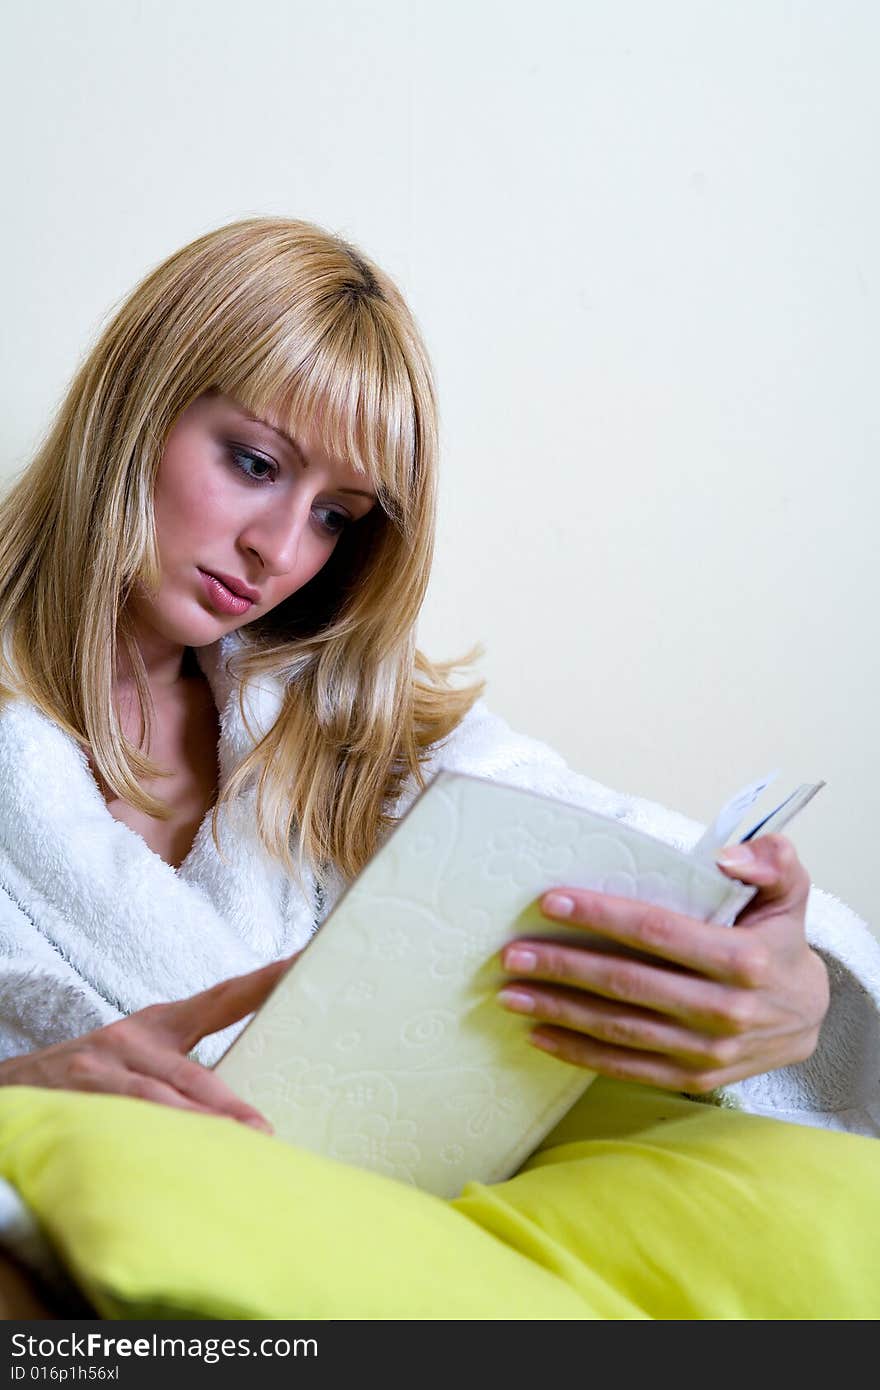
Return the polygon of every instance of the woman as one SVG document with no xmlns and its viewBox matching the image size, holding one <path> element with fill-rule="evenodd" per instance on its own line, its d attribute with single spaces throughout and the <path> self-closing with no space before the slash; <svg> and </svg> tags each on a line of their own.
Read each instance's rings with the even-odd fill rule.
<svg viewBox="0 0 880 1390">
<path fill-rule="evenodd" d="M 432 557 L 437 441 L 431 370 L 417 330 L 395 285 L 353 248 L 305 223 L 254 218 L 204 236 L 163 263 L 123 305 L 82 367 L 39 456 L 5 499 L 0 517 L 1 767 L 7 793 L 0 831 L 0 930 L 3 945 L 0 1082 L 120 1094 L 265 1124 L 208 1070 L 425 782 L 441 765 L 517 783 L 602 809 L 685 846 L 697 838 L 698 826 L 573 774 L 550 748 L 513 733 L 484 707 L 478 685 L 461 690 L 414 648 L 414 632 Z M 512 943 L 504 958 L 512 983 L 498 1002 L 535 1018 L 533 1040 L 568 1064 L 677 1093 L 724 1092 L 744 1109 L 877 1134 L 877 945 L 847 909 L 813 889 L 788 840 L 768 835 L 724 871 L 760 889 L 735 932 L 606 895 L 569 890 L 543 900 L 544 911 L 645 950 L 657 964 L 531 942 Z"/>
</svg>

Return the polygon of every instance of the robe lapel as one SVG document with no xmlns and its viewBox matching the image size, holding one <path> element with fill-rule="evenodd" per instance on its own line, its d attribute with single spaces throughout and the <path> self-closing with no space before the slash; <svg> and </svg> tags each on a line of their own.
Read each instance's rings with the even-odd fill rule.
<svg viewBox="0 0 880 1390">
<path fill-rule="evenodd" d="M 179 998 L 302 947 L 315 929 L 314 884 L 304 896 L 260 846 L 255 828 L 254 793 L 242 796 L 220 819 L 221 857 L 211 835 L 211 814 L 206 815 L 187 858 L 177 872 L 152 851 L 140 835 L 111 817 L 79 746 L 27 701 L 15 700 L 0 708 L 0 882 L 69 965 L 124 1014 L 162 1000 Z M 221 735 L 218 747 L 221 787 L 250 744 L 224 658 L 236 645 L 227 638 L 198 654 L 220 712 Z M 247 698 L 249 715 L 261 730 L 269 726 L 280 705 L 280 690 L 269 681 Z"/>
</svg>

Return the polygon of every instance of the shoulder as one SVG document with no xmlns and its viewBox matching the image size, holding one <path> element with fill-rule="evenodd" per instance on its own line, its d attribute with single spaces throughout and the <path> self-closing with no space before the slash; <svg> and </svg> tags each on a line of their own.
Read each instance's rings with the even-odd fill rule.
<svg viewBox="0 0 880 1390">
<path fill-rule="evenodd" d="M 68 735 L 33 703 L 22 697 L 14 696 L 0 700 L 0 782 L 7 795 L 3 809 L 8 815 L 12 809 L 10 800 L 19 788 L 26 789 L 33 778 L 52 776 L 61 788 L 71 769 L 71 763 L 86 764 L 85 755 Z"/>
<path fill-rule="evenodd" d="M 546 743 L 513 729 L 503 718 L 491 711 L 485 699 L 479 699 L 447 738 L 433 747 L 427 767 L 432 775 L 441 769 L 472 773 L 476 775 L 489 776 L 529 764 L 537 766 L 566 766 L 563 757 Z"/>
<path fill-rule="evenodd" d="M 573 805 L 583 806 L 638 828 L 685 850 L 697 841 L 704 826 L 659 803 L 612 788 L 573 768 L 558 750 L 546 741 L 513 729 L 505 719 L 491 711 L 485 699 L 479 699 L 446 741 L 435 745 L 422 769 L 427 783 L 441 770 L 456 771 L 525 788 Z M 408 806 L 416 791 L 410 786 L 405 802 Z"/>
</svg>

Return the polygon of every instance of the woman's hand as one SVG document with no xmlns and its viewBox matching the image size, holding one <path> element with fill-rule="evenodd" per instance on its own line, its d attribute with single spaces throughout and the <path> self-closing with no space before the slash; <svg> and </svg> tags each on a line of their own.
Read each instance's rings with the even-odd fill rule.
<svg viewBox="0 0 880 1390">
<path fill-rule="evenodd" d="M 295 956 L 223 982 L 184 1000 L 150 1006 L 121 1020 L 73 1040 L 0 1062 L 0 1084 L 33 1086 L 110 1093 L 149 1100 L 180 1108 L 225 1116 L 271 1133 L 272 1127 L 261 1114 L 238 1098 L 212 1071 L 189 1059 L 186 1055 L 200 1039 L 241 1019 L 259 1007 Z"/>
<path fill-rule="evenodd" d="M 719 856 L 719 867 L 732 877 L 760 888 L 733 928 L 707 924 L 660 907 L 580 889 L 561 888 L 543 896 L 540 906 L 548 918 L 584 928 L 656 958 L 651 963 L 605 952 L 594 943 L 583 947 L 533 939 L 515 941 L 503 950 L 503 966 L 517 977 L 498 996 L 506 1007 L 531 1015 L 541 1026 L 531 1034 L 532 1043 L 571 1063 L 607 1075 L 672 1090 L 701 1094 L 744 1078 L 806 1059 L 814 1050 L 830 998 L 827 968 L 805 939 L 805 913 L 810 881 L 789 839 L 771 834 L 735 848 L 747 856 L 734 866 L 730 850 Z"/>
</svg>

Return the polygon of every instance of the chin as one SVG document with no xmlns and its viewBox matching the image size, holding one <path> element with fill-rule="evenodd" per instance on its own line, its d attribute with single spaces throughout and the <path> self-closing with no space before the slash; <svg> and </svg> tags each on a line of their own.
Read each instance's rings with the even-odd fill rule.
<svg viewBox="0 0 880 1390">
<path fill-rule="evenodd" d="M 184 600 L 164 603 L 160 600 L 143 612 L 142 617 L 156 635 L 166 642 L 183 647 L 202 647 L 210 645 L 226 634 L 244 625 L 240 620 L 215 613 L 190 600 Z"/>
</svg>

